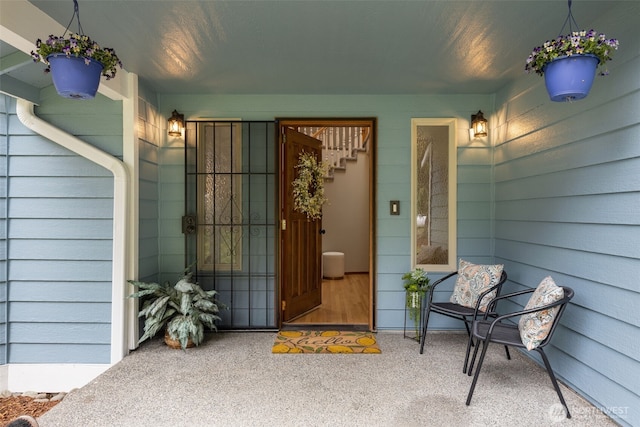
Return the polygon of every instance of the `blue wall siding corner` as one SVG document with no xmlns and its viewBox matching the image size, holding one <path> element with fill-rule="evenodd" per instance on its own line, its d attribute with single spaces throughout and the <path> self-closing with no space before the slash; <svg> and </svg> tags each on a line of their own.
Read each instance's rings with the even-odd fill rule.
<svg viewBox="0 0 640 427">
<path fill-rule="evenodd" d="M 2 294 L 3 319 L 9 320 L 3 325 L 3 363 L 110 363 L 113 202 L 113 177 L 110 172 L 40 136 L 25 128 L 15 117 L 15 104 L 12 102 L 7 128 L 8 136 L 5 146 L 9 155 L 3 183 L 7 204 L 3 204 L 3 230 L 9 230 L 8 240 L 2 239 L 5 270 L 9 272 Z M 42 104 L 35 110 L 43 119 L 117 157 L 122 154 L 122 104 L 98 96 L 89 109 L 83 105 L 47 95 L 47 88 Z"/>
<path fill-rule="evenodd" d="M 640 290 L 636 280 L 640 266 L 640 155 L 640 118 L 636 112 L 640 101 L 640 81 L 637 77 L 640 66 L 640 39 L 625 41 L 623 59 L 615 64 L 615 79 L 599 79 L 588 98 L 576 105 L 541 101 L 544 94 L 537 90 L 519 94 L 516 86 L 504 90 L 497 96 L 498 116 L 505 120 L 497 126 L 509 131 L 501 132 L 495 148 L 495 255 L 510 272 L 508 289 L 535 287 L 545 275 L 551 275 L 557 283 L 574 288 L 576 295 L 567 309 L 549 352 L 552 365 L 559 376 L 622 425 L 640 425 L 640 390 L 636 379 L 640 377 L 640 320 L 636 314 L 640 299 Z"/>
</svg>

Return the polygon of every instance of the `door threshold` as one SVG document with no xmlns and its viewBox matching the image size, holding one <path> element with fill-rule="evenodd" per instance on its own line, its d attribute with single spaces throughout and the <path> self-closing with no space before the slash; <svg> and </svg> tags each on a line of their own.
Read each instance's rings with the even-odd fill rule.
<svg viewBox="0 0 640 427">
<path fill-rule="evenodd" d="M 348 324 L 326 323 L 308 323 L 304 324 L 300 323 L 293 324 L 289 323 L 283 323 L 281 329 L 282 330 L 314 330 L 327 331 L 331 330 L 350 331 L 369 331 L 369 324 Z"/>
<path fill-rule="evenodd" d="M 299 319 L 300 319 L 309 314 L 321 308 L 322 305 L 318 305 L 302 313 L 283 323 L 290 323 L 295 322 Z"/>
</svg>

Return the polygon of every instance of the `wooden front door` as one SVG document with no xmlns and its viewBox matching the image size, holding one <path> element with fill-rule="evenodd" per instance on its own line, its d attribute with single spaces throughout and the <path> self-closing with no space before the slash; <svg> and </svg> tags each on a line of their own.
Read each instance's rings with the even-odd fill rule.
<svg viewBox="0 0 640 427">
<path fill-rule="evenodd" d="M 281 304 L 281 321 L 286 322 L 320 305 L 322 301 L 322 277 L 321 264 L 322 250 L 321 219 L 309 219 L 306 214 L 294 210 L 293 183 L 298 173 L 296 166 L 299 160 L 299 156 L 301 152 L 313 153 L 320 162 L 322 158 L 321 141 L 285 127 L 280 132 L 280 148 L 281 179 L 280 186 L 281 214 L 280 241 Z"/>
</svg>

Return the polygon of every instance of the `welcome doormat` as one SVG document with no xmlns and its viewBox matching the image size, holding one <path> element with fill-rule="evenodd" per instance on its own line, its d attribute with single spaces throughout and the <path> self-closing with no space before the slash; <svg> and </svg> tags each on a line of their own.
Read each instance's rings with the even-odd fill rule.
<svg viewBox="0 0 640 427">
<path fill-rule="evenodd" d="M 381 353 L 374 334 L 369 332 L 345 331 L 312 331 L 296 330 L 294 331 L 279 331 L 276 337 L 271 353 L 337 353 L 348 354 L 352 353 L 369 354 L 377 354 Z"/>
</svg>

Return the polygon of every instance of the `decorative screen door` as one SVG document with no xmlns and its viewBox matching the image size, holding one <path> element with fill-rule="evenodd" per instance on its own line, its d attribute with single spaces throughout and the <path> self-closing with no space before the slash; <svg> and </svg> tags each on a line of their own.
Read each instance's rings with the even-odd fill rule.
<svg viewBox="0 0 640 427">
<path fill-rule="evenodd" d="M 185 135 L 185 207 L 183 223 L 186 251 L 185 265 L 196 264 L 196 279 L 206 290 L 215 289 L 221 302 L 229 308 L 220 312 L 222 320 L 217 323 L 219 329 L 262 329 L 276 326 L 276 227 L 277 221 L 276 140 L 275 122 L 255 121 L 204 121 L 187 121 Z"/>
</svg>

